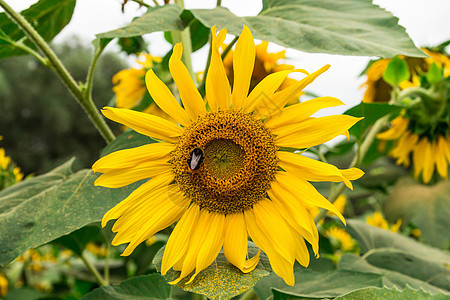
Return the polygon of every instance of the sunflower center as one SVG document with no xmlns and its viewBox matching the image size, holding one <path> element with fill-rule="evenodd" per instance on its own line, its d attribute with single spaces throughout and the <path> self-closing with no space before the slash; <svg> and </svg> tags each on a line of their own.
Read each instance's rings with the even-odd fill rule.
<svg viewBox="0 0 450 300">
<path fill-rule="evenodd" d="M 251 115 L 230 110 L 213 113 L 209 113 L 187 127 L 172 153 L 171 161 L 176 182 L 185 195 L 201 207 L 213 212 L 227 214 L 238 213 L 251 208 L 253 204 L 264 198 L 277 169 L 276 147 L 273 141 L 273 136 L 263 125 L 261 121 L 254 119 Z M 193 149 L 200 149 L 203 156 L 202 162 L 198 169 L 194 170 L 190 168 L 188 161 L 192 161 Z"/>
<path fill-rule="evenodd" d="M 242 168 L 244 164 L 245 154 L 241 147 L 232 140 L 224 139 L 211 140 L 205 147 L 204 158 L 204 166 L 206 171 L 216 178 L 224 179 L 231 178 L 237 174 Z"/>
</svg>

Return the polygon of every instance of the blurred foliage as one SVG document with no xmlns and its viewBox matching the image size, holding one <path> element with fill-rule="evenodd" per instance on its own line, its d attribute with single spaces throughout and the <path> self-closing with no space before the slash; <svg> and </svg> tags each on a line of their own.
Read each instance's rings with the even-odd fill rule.
<svg viewBox="0 0 450 300">
<path fill-rule="evenodd" d="M 72 157 L 76 157 L 76 168 L 85 167 L 90 167 L 97 158 L 105 144 L 79 105 L 74 101 L 66 88 L 52 70 L 41 65 L 32 56 L 23 56 L 5 59 L 0 61 L 0 110 L 2 114 L 0 121 L 0 134 L 4 137 L 2 144 L 12 158 L 22 169 L 25 174 L 33 173 L 41 174 L 53 168 Z M 96 104 L 100 108 L 108 104 L 113 96 L 111 78 L 115 73 L 124 68 L 124 64 L 115 53 L 106 53 L 100 58 L 94 77 L 93 98 Z M 92 49 L 75 38 L 55 47 L 56 51 L 61 57 L 63 62 L 77 81 L 84 81 L 89 66 L 91 61 Z"/>
</svg>

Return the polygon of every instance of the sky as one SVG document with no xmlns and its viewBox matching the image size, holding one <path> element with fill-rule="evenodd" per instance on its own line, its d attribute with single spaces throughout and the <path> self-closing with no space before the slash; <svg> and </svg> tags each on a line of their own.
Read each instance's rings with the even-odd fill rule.
<svg viewBox="0 0 450 300">
<path fill-rule="evenodd" d="M 329 63 L 332 67 L 306 89 L 321 96 L 332 96 L 341 99 L 346 105 L 330 111 L 324 110 L 320 115 L 326 115 L 332 113 L 340 113 L 357 104 L 362 100 L 363 90 L 358 87 L 364 82 L 364 78 L 357 77 L 372 57 L 362 57 L 304 53 L 296 50 L 288 49 L 286 53 L 286 63 L 292 64 L 297 68 L 302 68 L 312 72 Z M 399 18 L 399 24 L 406 28 L 407 32 L 417 46 L 427 46 L 436 45 L 450 39 L 450 19 L 447 15 L 450 11 L 450 0 L 374 0 L 374 3 L 386 9 Z M 133 18 L 144 13 L 145 9 L 130 1 L 125 7 L 124 14 L 121 10 L 121 0 L 78 0 L 72 20 L 53 41 L 58 42 L 69 39 L 75 34 L 88 42 L 95 38 L 95 34 L 113 30 L 128 24 Z M 253 0 L 223 0 L 221 5 L 228 8 L 235 14 L 241 16 L 255 15 L 260 11 L 262 6 L 261 1 Z M 150 44 L 150 54 L 163 56 L 170 49 L 170 45 L 163 39 L 162 33 L 153 33 L 145 36 Z M 185 8 L 211 8 L 215 6 L 216 0 L 185 0 Z M 193 64 L 196 71 L 202 70 L 206 64 L 207 48 L 200 50 L 193 55 Z M 19 10 L 26 9 L 37 0 L 6 0 L 14 9 Z M 271 44 L 268 51 L 279 51 L 285 49 L 277 45 Z M 153 3 L 149 0 L 145 0 L 146 3 Z"/>
</svg>

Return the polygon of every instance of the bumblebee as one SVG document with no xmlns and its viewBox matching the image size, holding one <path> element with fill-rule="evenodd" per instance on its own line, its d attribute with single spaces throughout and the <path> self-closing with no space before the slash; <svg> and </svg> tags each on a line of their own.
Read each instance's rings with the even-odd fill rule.
<svg viewBox="0 0 450 300">
<path fill-rule="evenodd" d="M 192 150 L 190 154 L 190 158 L 186 160 L 191 171 L 193 172 L 197 171 L 200 167 L 203 161 L 204 157 L 203 151 L 201 149 L 197 148 L 196 148 Z"/>
</svg>

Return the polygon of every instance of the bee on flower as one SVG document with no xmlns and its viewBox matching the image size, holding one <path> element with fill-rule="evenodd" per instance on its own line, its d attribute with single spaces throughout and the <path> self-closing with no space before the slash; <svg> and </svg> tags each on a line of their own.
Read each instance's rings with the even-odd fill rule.
<svg viewBox="0 0 450 300">
<path fill-rule="evenodd" d="M 315 118 L 310 115 L 321 109 L 344 104 L 334 97 L 321 97 L 286 107 L 287 102 L 328 69 L 328 65 L 310 74 L 303 70 L 284 70 L 268 75 L 249 92 L 255 61 L 256 51 L 251 31 L 245 26 L 235 46 L 233 57 L 233 83 L 230 85 L 219 50 L 226 36 L 226 28 L 217 33 L 214 25 L 212 31 L 212 49 L 210 65 L 206 78 L 206 104 L 181 60 L 183 49 L 181 42 L 175 45 L 169 63 L 170 71 L 178 88 L 182 105 L 180 105 L 166 85 L 150 70 L 146 73 L 145 80 L 149 93 L 159 107 L 174 119 L 176 124 L 154 115 L 121 108 L 105 107 L 102 111 L 105 116 L 154 139 L 154 143 L 115 152 L 99 159 L 92 167 L 95 172 L 104 173 L 94 182 L 98 187 L 119 188 L 143 179 L 149 179 L 122 201 L 106 213 L 102 220 L 102 227 L 110 220 L 116 220 L 112 229 L 116 233 L 112 245 L 128 244 L 122 255 L 130 255 L 136 247 L 159 231 L 177 222 L 164 250 L 161 268 L 163 276 L 171 268 L 180 272 L 178 278 L 170 283 L 175 284 L 187 277 L 187 283 L 191 283 L 200 272 L 212 264 L 222 249 L 227 260 L 244 273 L 250 272 L 258 265 L 260 254 L 248 258 L 248 237 L 267 255 L 274 272 L 290 285 L 294 285 L 293 265 L 295 261 L 306 267 L 310 259 L 306 243 L 310 243 L 314 252 L 318 256 L 318 232 L 312 216 L 306 208 L 314 205 L 332 211 L 345 224 L 342 214 L 314 188 L 310 181 L 344 182 L 351 189 L 351 181 L 360 178 L 364 173 L 357 168 L 343 169 L 283 149 L 306 149 L 325 142 L 339 135 L 348 135 L 348 131 L 360 118 L 343 115 Z M 305 77 L 282 90 L 278 89 L 288 75 L 294 72 L 304 73 Z M 275 109 L 259 108 L 265 100 L 270 100 Z"/>
</svg>

